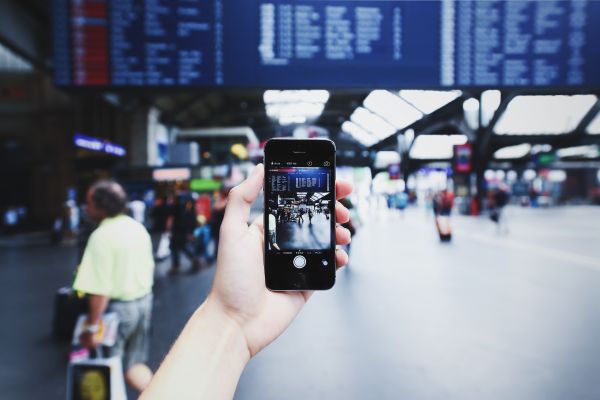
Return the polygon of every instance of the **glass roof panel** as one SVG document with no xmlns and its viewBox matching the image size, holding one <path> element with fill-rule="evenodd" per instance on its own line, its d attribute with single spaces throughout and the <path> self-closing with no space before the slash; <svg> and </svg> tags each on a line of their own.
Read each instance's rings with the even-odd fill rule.
<svg viewBox="0 0 600 400">
<path fill-rule="evenodd" d="M 364 102 L 364 106 L 371 111 L 377 114 L 383 118 L 390 124 L 394 126 L 397 130 L 405 128 L 424 116 L 421 112 L 396 95 L 386 90 L 373 90 L 367 97 Z"/>
<path fill-rule="evenodd" d="M 425 114 L 429 114 L 441 108 L 460 96 L 463 93 L 459 90 L 445 91 L 423 90 L 401 90 L 399 93 L 400 96 Z"/>
<path fill-rule="evenodd" d="M 374 145 L 378 140 L 370 133 L 366 131 L 362 128 L 356 124 L 350 121 L 347 121 L 342 124 L 341 129 L 345 132 L 349 134 L 356 140 L 363 145 L 368 147 Z"/>
<path fill-rule="evenodd" d="M 525 143 L 517 145 L 505 147 L 498 150 L 494 153 L 494 159 L 517 159 L 522 158 L 531 153 L 532 147 L 529 143 Z"/>
<path fill-rule="evenodd" d="M 351 121 L 360 126 L 364 129 L 374 134 L 379 140 L 384 139 L 396 132 L 396 128 L 377 115 L 363 107 L 358 107 L 350 117 Z"/>
<path fill-rule="evenodd" d="M 453 145 L 464 144 L 468 142 L 467 136 L 463 135 L 418 135 L 410 151 L 410 158 L 417 159 L 451 159 L 453 156 Z"/>
<path fill-rule="evenodd" d="M 495 134 L 508 135 L 524 134 L 528 135 L 559 134 L 565 134 L 574 130 L 582 119 L 594 104 L 597 99 L 595 95 L 574 95 L 570 96 L 562 95 L 549 95 L 535 96 L 526 95 L 514 97 L 510 102 L 494 128 Z"/>
</svg>

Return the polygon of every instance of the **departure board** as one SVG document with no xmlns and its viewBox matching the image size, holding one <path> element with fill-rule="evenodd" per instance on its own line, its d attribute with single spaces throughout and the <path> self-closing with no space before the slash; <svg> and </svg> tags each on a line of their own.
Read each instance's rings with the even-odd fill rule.
<svg viewBox="0 0 600 400">
<path fill-rule="evenodd" d="M 54 69 L 56 85 L 68 87 L 146 87 L 354 88 L 529 87 L 561 87 L 600 86 L 600 2 L 581 0 L 486 1 L 304 0 L 53 0 Z"/>
</svg>

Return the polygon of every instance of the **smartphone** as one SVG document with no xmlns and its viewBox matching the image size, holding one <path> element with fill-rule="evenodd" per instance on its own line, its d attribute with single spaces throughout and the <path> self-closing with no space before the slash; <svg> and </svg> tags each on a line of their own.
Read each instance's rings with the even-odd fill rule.
<svg viewBox="0 0 600 400">
<path fill-rule="evenodd" d="M 265 146 L 265 176 L 264 191 L 265 197 L 264 228 L 265 279 L 267 288 L 274 291 L 313 290 L 326 290 L 334 286 L 336 269 L 335 258 L 335 205 L 336 201 L 335 186 L 335 143 L 326 139 L 270 139 Z"/>
</svg>

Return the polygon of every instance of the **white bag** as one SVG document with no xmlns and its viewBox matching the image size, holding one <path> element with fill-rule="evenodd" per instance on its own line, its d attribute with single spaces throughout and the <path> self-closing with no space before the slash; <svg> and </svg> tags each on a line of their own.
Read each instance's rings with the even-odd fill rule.
<svg viewBox="0 0 600 400">
<path fill-rule="evenodd" d="M 127 400 L 126 390 L 125 385 L 122 368 L 122 361 L 120 355 L 108 358 L 85 359 L 70 362 L 68 366 L 67 377 L 67 400 L 99 398 L 97 399 L 123 400 Z"/>
<path fill-rule="evenodd" d="M 160 238 L 158 246 L 156 253 L 156 259 L 161 260 L 165 259 L 170 256 L 171 253 L 170 248 L 170 238 L 168 233 L 163 233 Z"/>
</svg>

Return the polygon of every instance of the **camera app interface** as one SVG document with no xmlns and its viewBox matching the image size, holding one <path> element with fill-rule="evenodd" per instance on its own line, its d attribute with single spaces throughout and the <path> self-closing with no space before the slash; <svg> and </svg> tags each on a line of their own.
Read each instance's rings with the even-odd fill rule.
<svg viewBox="0 0 600 400">
<path fill-rule="evenodd" d="M 331 225 L 333 199 L 331 175 L 330 167 L 280 167 L 277 162 L 271 164 L 268 173 L 269 196 L 267 200 L 268 239 L 267 248 L 269 252 L 284 252 L 301 250 L 307 254 L 318 254 L 332 248 Z"/>
</svg>

